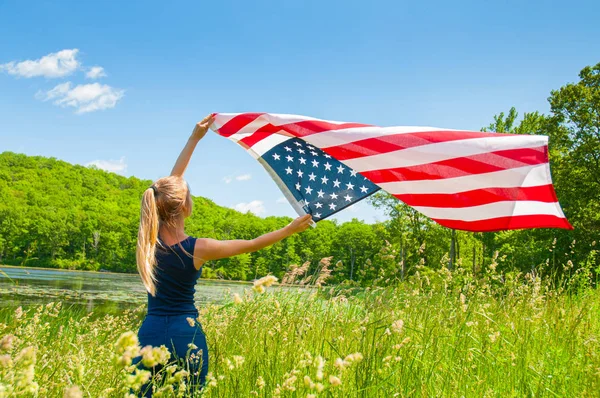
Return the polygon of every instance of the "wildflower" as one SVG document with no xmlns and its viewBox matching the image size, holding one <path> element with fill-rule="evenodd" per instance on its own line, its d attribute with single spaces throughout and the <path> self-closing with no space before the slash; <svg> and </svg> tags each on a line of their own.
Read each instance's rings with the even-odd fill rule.
<svg viewBox="0 0 600 398">
<path fill-rule="evenodd" d="M 333 387 L 341 385 L 341 380 L 337 377 L 333 375 L 330 375 L 329 378 L 329 382 Z"/>
<path fill-rule="evenodd" d="M 125 382 L 126 386 L 131 388 L 135 390 L 139 390 L 151 377 L 151 372 L 149 371 L 136 368 L 134 374 L 130 374 L 126 375 Z"/>
<path fill-rule="evenodd" d="M 305 375 L 303 379 L 304 380 L 304 384 L 307 388 L 314 389 L 315 385 L 314 383 L 308 375 Z"/>
<path fill-rule="evenodd" d="M 265 288 L 261 285 L 256 286 L 256 284 L 252 289 L 256 292 L 260 294 L 264 293 L 265 292 Z"/>
<path fill-rule="evenodd" d="M 392 328 L 396 333 L 400 334 L 402 331 L 404 323 L 403 320 L 397 320 L 392 324 Z"/>
<path fill-rule="evenodd" d="M 180 382 L 185 378 L 189 376 L 189 372 L 186 372 L 188 371 L 182 369 L 174 374 L 174 378 L 176 382 Z"/>
<path fill-rule="evenodd" d="M 316 391 L 320 393 L 321 392 L 325 389 L 324 388 L 323 384 L 319 383 L 316 383 L 315 387 Z"/>
<path fill-rule="evenodd" d="M 5 354 L 7 355 L 0 355 L 0 368 L 10 368 L 12 365 L 12 360 L 10 356 L 11 355 Z"/>
<path fill-rule="evenodd" d="M 340 358 L 337 358 L 334 362 L 334 367 L 339 368 L 337 369 L 343 370 L 350 364 L 349 362 L 344 360 Z"/>
<path fill-rule="evenodd" d="M 244 301 L 238 293 L 234 293 L 233 296 L 233 300 L 235 304 L 240 304 Z"/>
<path fill-rule="evenodd" d="M 166 364 L 169 359 L 171 355 L 166 346 L 162 345 L 159 347 L 153 347 L 148 345 L 141 349 L 140 354 L 143 356 L 142 361 L 143 365 L 149 368 L 151 368 L 159 364 Z"/>
<path fill-rule="evenodd" d="M 195 325 L 195 320 L 193 318 L 189 317 L 186 318 L 186 319 L 188 323 L 191 327 L 194 327 Z"/>
<path fill-rule="evenodd" d="M 81 390 L 80 389 L 77 385 L 74 385 L 64 391 L 64 398 L 82 398 L 83 395 Z"/>
<path fill-rule="evenodd" d="M 355 352 L 357 353 L 349 354 L 345 359 L 346 361 L 351 362 L 357 362 L 362 360 L 363 359 L 363 355 L 359 352 Z"/>
<path fill-rule="evenodd" d="M 198 348 L 195 344 L 191 343 L 188 344 L 188 348 L 189 348 L 193 350 L 197 349 Z"/>
<path fill-rule="evenodd" d="M 240 367 L 244 362 L 244 357 L 240 356 L 233 356 L 233 359 L 236 367 Z"/>
<path fill-rule="evenodd" d="M 316 377 L 319 381 L 323 380 L 323 370 L 325 365 L 325 361 L 321 356 L 317 356 L 315 360 L 316 360 L 317 368 Z"/>
<path fill-rule="evenodd" d="M 266 384 L 264 378 L 261 376 L 260 375 L 257 379 L 256 384 L 259 389 L 263 389 L 264 388 Z"/>
<path fill-rule="evenodd" d="M 494 344 L 500 335 L 500 331 L 497 331 L 489 335 L 490 341 Z"/>
<path fill-rule="evenodd" d="M 8 351 L 12 349 L 13 348 L 13 344 L 15 340 L 16 339 L 14 335 L 8 334 L 10 335 L 5 335 L 0 341 L 0 350 Z"/>
<path fill-rule="evenodd" d="M 121 357 L 117 359 L 117 363 L 122 366 L 129 366 L 132 362 L 132 358 L 138 356 L 140 351 L 139 342 L 136 334 L 130 331 L 129 331 L 122 334 L 119 338 L 115 345 L 117 355 Z"/>
</svg>

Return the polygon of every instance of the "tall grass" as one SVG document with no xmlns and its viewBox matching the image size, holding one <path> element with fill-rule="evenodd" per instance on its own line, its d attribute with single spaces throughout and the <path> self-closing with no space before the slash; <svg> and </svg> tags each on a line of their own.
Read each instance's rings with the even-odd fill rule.
<svg viewBox="0 0 600 398">
<path fill-rule="evenodd" d="M 593 286 L 591 263 L 565 278 L 545 277 L 543 268 L 527 274 L 497 273 L 495 260 L 476 277 L 468 270 L 459 267 L 452 274 L 445 269 L 435 270 L 420 266 L 411 277 L 393 287 L 373 287 L 359 290 L 353 287 L 326 288 L 326 277 L 319 280 L 320 287 L 312 287 L 302 291 L 271 291 L 258 287 L 221 305 L 208 305 L 200 309 L 199 319 L 207 335 L 210 353 L 210 373 L 203 394 L 208 397 L 512 397 L 597 397 L 600 390 L 600 294 Z M 0 396 L 79 397 L 122 397 L 145 376 L 128 377 L 127 354 L 137 353 L 135 334 L 144 314 L 144 307 L 118 316 L 96 316 L 74 311 L 56 303 L 25 310 L 0 309 Z M 177 396 L 178 387 L 162 388 L 163 396 Z M 170 369 L 171 380 L 185 380 L 186 375 Z"/>
</svg>

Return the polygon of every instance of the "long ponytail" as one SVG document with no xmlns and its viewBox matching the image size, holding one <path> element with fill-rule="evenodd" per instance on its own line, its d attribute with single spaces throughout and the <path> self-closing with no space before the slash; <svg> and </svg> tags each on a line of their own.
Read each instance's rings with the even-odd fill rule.
<svg viewBox="0 0 600 398">
<path fill-rule="evenodd" d="M 150 187 L 145 191 L 142 198 L 136 255 L 137 267 L 143 283 L 150 294 L 154 296 L 156 292 L 156 277 L 155 273 L 156 259 L 156 250 L 159 228 L 159 217 L 154 187 Z"/>
</svg>

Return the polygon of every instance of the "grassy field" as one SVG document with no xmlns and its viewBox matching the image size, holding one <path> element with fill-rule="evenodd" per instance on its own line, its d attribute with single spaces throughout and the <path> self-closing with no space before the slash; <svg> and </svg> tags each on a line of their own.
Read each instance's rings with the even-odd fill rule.
<svg viewBox="0 0 600 398">
<path fill-rule="evenodd" d="M 244 297 L 234 296 L 228 304 L 200 307 L 200 321 L 207 335 L 210 353 L 210 373 L 204 397 L 597 397 L 600 387 L 600 293 L 590 286 L 590 273 L 580 272 L 568 281 L 545 278 L 539 274 L 497 274 L 493 264 L 475 278 L 466 270 L 460 268 L 451 274 L 445 269 L 433 271 L 423 267 L 412 277 L 394 287 L 374 287 L 366 289 L 320 287 L 298 292 L 249 291 Z M 128 357 L 137 353 L 134 336 L 144 315 L 144 307 L 115 316 L 88 314 L 68 309 L 58 302 L 26 310 L 0 310 L 0 397 L 24 396 L 57 397 L 125 397 L 131 385 L 139 384 L 147 375 L 127 376 Z M 162 376 L 159 396 L 183 396 L 186 373 L 170 367 Z M 161 361 L 158 349 L 154 360 Z"/>
</svg>

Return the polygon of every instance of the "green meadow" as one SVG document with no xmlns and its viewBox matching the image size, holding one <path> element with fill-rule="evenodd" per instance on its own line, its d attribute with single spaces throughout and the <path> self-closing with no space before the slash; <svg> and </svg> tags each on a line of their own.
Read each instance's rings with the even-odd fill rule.
<svg viewBox="0 0 600 398">
<path fill-rule="evenodd" d="M 451 273 L 445 267 L 435 272 L 421 266 L 411 277 L 396 286 L 362 288 L 326 285 L 333 268 L 326 258 L 321 264 L 321 272 L 306 287 L 295 290 L 273 290 L 260 284 L 242 294 L 234 293 L 226 303 L 202 305 L 199 319 L 207 335 L 210 354 L 210 371 L 206 387 L 198 396 L 213 397 L 559 397 L 597 397 L 600 386 L 600 293 L 593 288 L 595 263 L 584 265 L 568 279 L 545 273 L 543 268 L 534 273 L 498 273 L 496 258 L 476 275 L 461 266 Z M 165 367 L 157 374 L 131 373 L 128 364 L 132 355 L 139 353 L 135 335 L 146 308 L 128 309 L 117 315 L 94 314 L 56 302 L 25 309 L 3 307 L 0 315 L 0 397 L 24 396 L 53 397 L 123 397 L 149 377 L 153 377 L 157 397 L 185 397 L 190 376 L 180 367 Z M 156 347 L 153 352 L 149 347 L 142 351 L 149 362 L 166 364 L 169 359 Z M 286 283 L 296 283 L 303 275 L 302 267 L 296 267 L 287 274 Z"/>
</svg>

